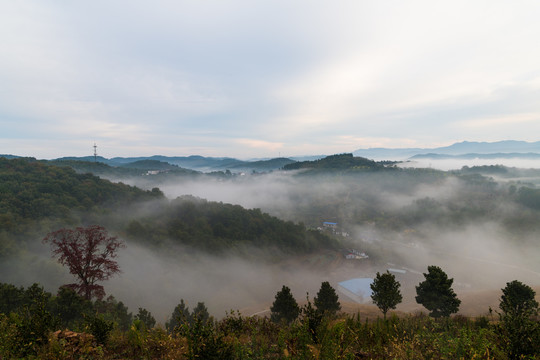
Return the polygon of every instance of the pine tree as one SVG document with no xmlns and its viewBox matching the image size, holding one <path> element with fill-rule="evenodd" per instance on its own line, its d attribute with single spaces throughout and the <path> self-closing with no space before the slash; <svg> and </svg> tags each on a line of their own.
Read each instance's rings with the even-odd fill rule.
<svg viewBox="0 0 540 360">
<path fill-rule="evenodd" d="M 186 305 L 183 299 L 181 299 L 180 304 L 177 305 L 173 311 L 170 321 L 166 323 L 166 327 L 169 333 L 173 333 L 178 327 L 184 324 L 191 322 L 191 315 L 189 309 Z"/>
<path fill-rule="evenodd" d="M 321 284 L 321 288 L 314 299 L 314 303 L 318 311 L 322 313 L 328 315 L 333 316 L 342 308 L 338 299 L 335 289 L 326 281 Z"/>
<path fill-rule="evenodd" d="M 502 311 L 500 315 L 501 322 L 499 330 L 506 341 L 507 352 L 510 359 L 521 358 L 524 356 L 540 354 L 540 323 L 533 318 L 538 314 L 538 310 L 539 305 L 535 298 L 536 293 L 531 287 L 516 280 L 506 284 L 506 288 L 502 289 L 503 294 L 501 298 L 499 306 Z"/>
<path fill-rule="evenodd" d="M 539 304 L 535 299 L 536 292 L 531 287 L 516 280 L 507 283 L 505 288 L 501 290 L 503 293 L 499 306 L 506 316 L 517 317 L 526 317 L 528 318 L 537 313 Z"/>
<path fill-rule="evenodd" d="M 138 313 L 135 315 L 134 319 L 139 321 L 144 324 L 144 325 L 146 329 L 151 329 L 155 326 L 156 322 L 156 321 L 152 314 L 147 310 L 143 308 L 139 307 L 138 309 Z"/>
<path fill-rule="evenodd" d="M 196 321 L 200 321 L 205 324 L 209 322 L 212 320 L 209 313 L 207 308 L 204 303 L 205 302 L 198 302 L 196 307 L 193 310 L 191 317 L 193 319 L 192 322 Z"/>
<path fill-rule="evenodd" d="M 453 279 L 449 279 L 446 273 L 439 266 L 428 266 L 428 274 L 424 273 L 425 280 L 416 287 L 417 296 L 415 297 L 416 301 L 430 311 L 430 316 L 435 317 L 446 317 L 453 313 L 456 313 L 459 309 L 461 302 L 451 287 L 453 283 Z"/>
<path fill-rule="evenodd" d="M 284 285 L 281 291 L 278 291 L 275 297 L 275 301 L 270 309 L 271 311 L 271 320 L 277 323 L 283 321 L 290 323 L 295 320 L 298 316 L 300 311 L 299 307 L 296 301 L 292 295 L 290 289 Z"/>
<path fill-rule="evenodd" d="M 378 271 L 373 282 L 370 286 L 373 293 L 371 296 L 372 300 L 383 313 L 383 314 L 385 320 L 388 310 L 396 308 L 397 304 L 401 303 L 402 299 L 402 296 L 399 289 L 401 284 L 397 281 L 396 282 L 395 276 L 387 271 L 387 272 L 380 275 Z"/>
</svg>

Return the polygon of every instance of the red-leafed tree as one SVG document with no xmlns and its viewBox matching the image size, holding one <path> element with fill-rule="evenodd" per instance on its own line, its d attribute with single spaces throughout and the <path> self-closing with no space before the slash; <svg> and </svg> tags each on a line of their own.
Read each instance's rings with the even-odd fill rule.
<svg viewBox="0 0 540 360">
<path fill-rule="evenodd" d="M 77 277 L 77 283 L 65 285 L 72 288 L 82 296 L 89 300 L 93 297 L 100 299 L 105 295 L 104 287 L 96 282 L 107 280 L 115 274 L 120 272 L 119 265 L 114 259 L 117 255 L 117 250 L 125 246 L 124 242 L 115 237 L 109 236 L 105 228 L 97 225 L 86 227 L 78 227 L 75 229 L 62 229 L 49 233 L 43 240 L 44 243 L 50 243 L 52 248 L 53 256 L 63 265 L 67 265 L 71 274 Z"/>
</svg>

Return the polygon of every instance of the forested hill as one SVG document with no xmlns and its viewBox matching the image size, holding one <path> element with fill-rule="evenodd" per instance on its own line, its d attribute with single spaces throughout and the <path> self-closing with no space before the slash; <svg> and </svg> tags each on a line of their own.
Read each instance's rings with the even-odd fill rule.
<svg viewBox="0 0 540 360">
<path fill-rule="evenodd" d="M 351 153 L 347 154 L 341 154 L 329 156 L 315 161 L 307 161 L 292 163 L 284 166 L 283 170 L 296 170 L 303 169 L 318 170 L 322 171 L 327 170 L 381 170 L 385 168 L 386 163 L 382 162 L 377 162 L 361 157 L 355 157 Z"/>
<path fill-rule="evenodd" d="M 57 160 L 41 161 L 47 164 L 72 168 L 78 173 L 91 173 L 98 176 L 108 178 L 116 178 L 127 179 L 131 177 L 137 177 L 145 175 L 150 171 L 164 172 L 170 175 L 177 175 L 181 176 L 190 175 L 196 175 L 201 174 L 197 171 L 191 170 L 164 162 L 155 160 L 142 160 L 124 164 L 117 166 L 112 166 L 102 162 L 86 161 L 66 159 L 62 160 Z"/>
<path fill-rule="evenodd" d="M 50 231 L 63 227 L 97 224 L 105 226 L 110 232 L 144 243 L 160 246 L 175 243 L 214 253 L 239 249 L 257 248 L 262 250 L 271 248 L 290 253 L 297 253 L 336 246 L 326 235 L 306 229 L 304 225 L 286 222 L 257 210 L 247 210 L 240 206 L 213 202 L 189 196 L 170 201 L 166 199 L 158 188 L 148 191 L 120 183 L 114 183 L 90 174 L 79 174 L 69 167 L 59 167 L 26 158 L 8 160 L 0 158 L 0 258 L 18 252 L 29 241 L 39 241 Z"/>
<path fill-rule="evenodd" d="M 290 221 L 284 221 L 262 212 L 258 209 L 246 209 L 238 205 L 227 204 L 209 201 L 188 195 L 175 199 L 167 205 L 153 211 L 152 215 L 133 219 L 128 225 L 126 233 L 130 239 L 136 239 L 159 245 L 166 241 L 189 246 L 210 253 L 220 253 L 228 251 L 235 251 L 276 250 L 280 253 L 299 254 L 304 254 L 315 250 L 337 248 L 337 243 L 325 235 L 315 230 L 307 230 L 303 224 L 296 224 Z"/>
<path fill-rule="evenodd" d="M 84 174 L 77 174 L 72 168 L 52 166 L 28 158 L 10 159 L 0 158 L 0 228 L 4 232 L 18 233 L 24 230 L 29 223 L 44 219 L 55 219 L 70 222 L 77 221 L 71 218 L 73 211 L 86 212 L 98 212 L 139 201 L 149 200 L 163 197 L 162 193 L 157 189 L 146 191 L 120 183 L 113 183 L 88 173 Z"/>
</svg>

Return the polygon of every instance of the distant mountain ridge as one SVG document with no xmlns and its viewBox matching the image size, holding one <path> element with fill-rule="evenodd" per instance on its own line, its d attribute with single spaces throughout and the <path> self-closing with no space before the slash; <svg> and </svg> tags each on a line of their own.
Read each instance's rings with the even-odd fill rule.
<svg viewBox="0 0 540 360">
<path fill-rule="evenodd" d="M 178 157 L 180 156 L 173 157 L 157 155 L 146 157 L 116 157 L 109 159 L 100 156 L 70 157 L 63 157 L 54 160 L 59 161 L 64 161 L 68 160 L 94 162 L 95 161 L 115 167 L 119 167 L 146 168 L 153 164 L 154 165 L 161 163 L 160 169 L 162 169 L 164 163 L 166 163 L 186 169 L 201 171 L 219 171 L 223 170 L 244 171 L 268 171 L 280 169 L 286 165 L 297 162 L 289 158 L 276 158 L 265 160 L 246 161 L 225 157 L 205 157 L 197 155 Z"/>
<path fill-rule="evenodd" d="M 368 159 L 397 161 L 401 160 L 427 158 L 444 159 L 459 158 L 463 159 L 480 158 L 490 159 L 497 158 L 521 158 L 532 159 L 540 158 L 540 142 L 530 142 L 511 140 L 492 142 L 474 142 L 466 141 L 455 143 L 449 146 L 434 148 L 377 148 L 359 149 L 352 152 L 354 156 Z M 136 162 L 144 162 L 130 166 L 142 168 L 150 164 L 144 161 L 162 162 L 181 167 L 181 168 L 205 172 L 229 170 L 239 172 L 262 171 L 269 171 L 281 169 L 290 164 L 307 161 L 315 161 L 326 157 L 326 155 L 319 155 L 295 157 L 282 157 L 267 159 L 241 160 L 228 157 L 206 157 L 198 155 L 184 156 L 174 156 L 152 155 L 154 156 L 130 157 L 116 157 L 108 159 L 100 156 L 68 157 L 53 159 L 59 161 L 71 160 L 103 163 L 115 167 L 123 167 Z M 15 158 L 20 157 L 15 155 L 0 155 L 5 158 Z M 160 168 L 164 168 L 161 163 Z"/>
<path fill-rule="evenodd" d="M 420 156 L 424 158 L 439 158 L 443 155 L 447 158 L 451 158 L 455 156 L 464 156 L 469 154 L 473 154 L 477 157 L 483 156 L 489 154 L 497 154 L 497 157 L 524 157 L 529 158 L 536 154 L 540 154 L 540 141 L 536 142 L 530 142 L 510 140 L 490 142 L 472 142 L 466 141 L 455 143 L 449 146 L 434 148 L 380 148 L 358 149 L 352 153 L 356 156 L 360 156 L 368 158 L 382 160 L 402 160 Z"/>
<path fill-rule="evenodd" d="M 491 159 L 540 159 L 540 153 L 503 153 L 497 152 L 499 153 L 478 154 L 480 153 L 470 153 L 457 155 L 439 154 L 430 153 L 424 154 L 420 154 L 410 157 L 411 160 L 426 159 Z"/>
</svg>

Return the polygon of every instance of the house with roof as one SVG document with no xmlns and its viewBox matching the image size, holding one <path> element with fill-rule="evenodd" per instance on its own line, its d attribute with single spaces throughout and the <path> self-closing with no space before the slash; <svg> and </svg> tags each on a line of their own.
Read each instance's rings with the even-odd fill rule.
<svg viewBox="0 0 540 360">
<path fill-rule="evenodd" d="M 337 223 L 335 222 L 323 222 L 323 227 L 325 228 L 336 229 L 337 227 Z"/>
</svg>

